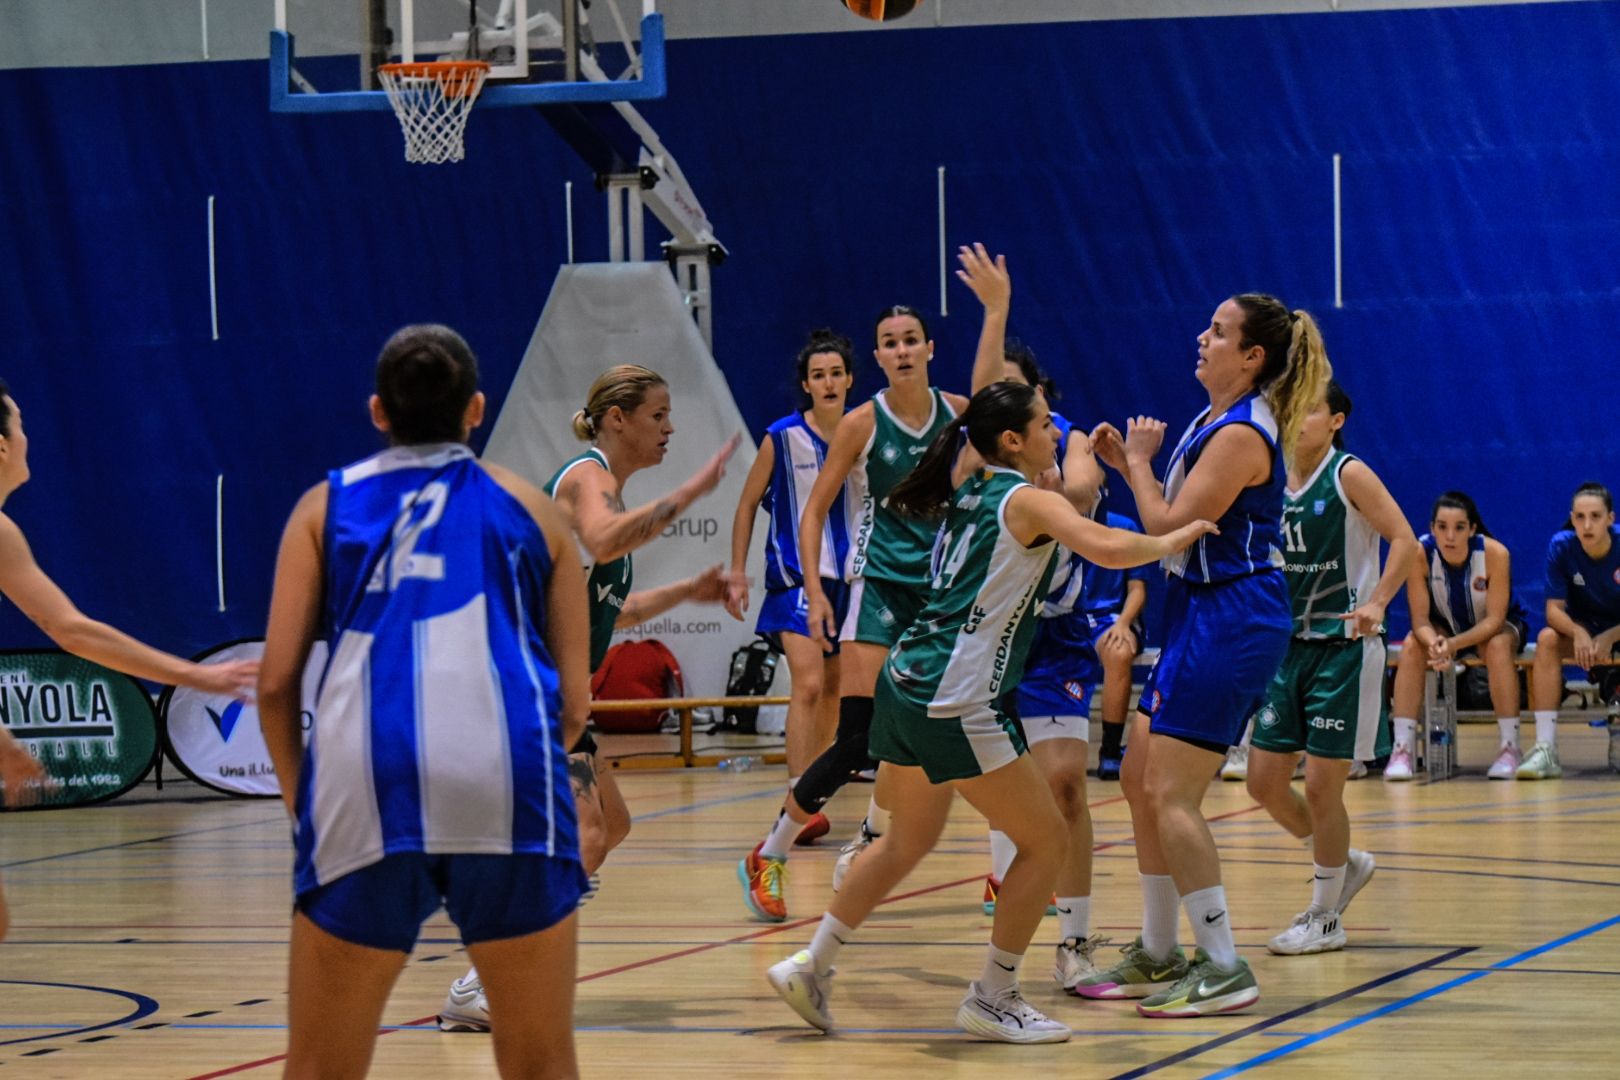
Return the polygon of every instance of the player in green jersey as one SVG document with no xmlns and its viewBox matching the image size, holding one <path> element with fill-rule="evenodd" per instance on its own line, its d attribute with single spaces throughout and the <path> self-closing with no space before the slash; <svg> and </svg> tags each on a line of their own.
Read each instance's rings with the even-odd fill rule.
<svg viewBox="0 0 1620 1080">
<path fill-rule="evenodd" d="M 971 985 L 957 1013 L 958 1024 L 978 1037 L 1016 1043 L 1065 1041 L 1072 1032 L 1030 1006 L 1018 992 L 1018 972 L 1066 853 L 1066 826 L 1017 729 L 996 704 L 1007 687 L 1018 683 L 1059 544 L 1102 566 L 1137 566 L 1182 549 L 1215 527 L 1199 520 L 1157 537 L 1106 528 L 1078 513 L 1064 496 L 1029 482 L 1053 467 L 1058 436 L 1043 398 L 1027 386 L 999 381 L 978 392 L 960 422 L 937 433 L 911 475 L 889 494 L 890 509 L 926 520 L 941 517 L 927 581 L 929 601 L 886 656 L 877 687 L 871 746 L 890 779 L 892 826 L 850 869 L 808 948 L 771 968 L 768 979 L 799 1016 L 824 1031 L 833 1027 L 826 1005 L 833 958 L 855 929 L 935 845 L 957 792 L 1015 842 L 1018 852 L 1003 882 L 983 974 Z M 984 463 L 952 493 L 950 482 L 963 434 Z"/>
<path fill-rule="evenodd" d="M 1399 591 L 1420 550 L 1416 536 L 1384 484 L 1366 464 L 1343 450 L 1342 429 L 1352 410 L 1351 399 L 1335 381 L 1329 383 L 1325 396 L 1304 419 L 1288 475 L 1282 523 L 1286 577 L 1293 608 L 1294 636 L 1254 723 L 1247 778 L 1248 790 L 1286 830 L 1310 844 L 1315 862 L 1311 904 L 1267 946 L 1274 954 L 1293 955 L 1338 950 L 1347 943 L 1342 918 L 1346 907 L 1374 873 L 1374 857 L 1350 847 L 1350 823 L 1342 795 L 1353 762 L 1386 754 L 1390 739 L 1383 694 L 1386 648 L 1384 622 L 1386 606 Z M 1299 752 L 1307 754 L 1304 797 L 1290 785 Z M 1389 556 L 1379 572 L 1380 537 L 1389 544 Z"/>
</svg>

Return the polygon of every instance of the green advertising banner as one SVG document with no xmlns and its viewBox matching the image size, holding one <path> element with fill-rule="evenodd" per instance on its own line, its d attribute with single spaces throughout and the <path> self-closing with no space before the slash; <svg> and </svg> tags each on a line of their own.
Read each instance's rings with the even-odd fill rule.
<svg viewBox="0 0 1620 1080">
<path fill-rule="evenodd" d="M 151 698 L 135 679 L 70 654 L 53 650 L 0 651 L 0 721 L 45 767 L 55 788 L 41 796 L 31 809 L 77 806 L 115 797 L 135 786 L 154 765 L 158 746 L 156 716 Z"/>
</svg>

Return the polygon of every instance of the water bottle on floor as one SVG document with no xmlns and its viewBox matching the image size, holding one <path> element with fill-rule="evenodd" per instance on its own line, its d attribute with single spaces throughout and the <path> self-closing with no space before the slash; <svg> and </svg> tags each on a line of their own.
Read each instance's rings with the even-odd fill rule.
<svg viewBox="0 0 1620 1080">
<path fill-rule="evenodd" d="M 745 773 L 762 764 L 764 760 L 759 756 L 745 755 L 725 759 L 720 761 L 716 767 L 721 771 L 736 774 Z"/>
</svg>

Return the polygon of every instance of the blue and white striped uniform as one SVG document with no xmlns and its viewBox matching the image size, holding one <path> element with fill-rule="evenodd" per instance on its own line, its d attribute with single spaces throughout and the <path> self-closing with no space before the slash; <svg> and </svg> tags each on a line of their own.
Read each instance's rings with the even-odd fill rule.
<svg viewBox="0 0 1620 1080">
<path fill-rule="evenodd" d="M 1431 619 L 1448 638 L 1468 631 L 1487 616 L 1488 577 L 1486 566 L 1485 536 L 1476 533 L 1469 540 L 1467 557 L 1461 564 L 1454 566 L 1445 560 L 1432 534 L 1426 533 L 1419 538 L 1427 565 Z M 1522 606 L 1517 597 L 1511 594 L 1505 622 L 1519 635 L 1519 644 L 1523 646 L 1527 627 Z"/>
<path fill-rule="evenodd" d="M 1143 691 L 1143 706 L 1151 716 L 1151 729 L 1219 753 L 1238 740 L 1247 721 L 1264 700 L 1265 692 L 1286 651 L 1293 624 L 1283 564 L 1281 523 L 1286 477 L 1277 421 L 1261 395 L 1251 392 L 1212 420 L 1206 408 L 1188 428 L 1172 455 L 1163 486 L 1166 500 L 1172 503 L 1216 431 L 1231 424 L 1246 424 L 1261 434 L 1271 454 L 1271 475 L 1261 483 L 1243 489 L 1217 522 L 1219 535 L 1208 535 L 1162 562 L 1169 575 L 1164 612 L 1165 644 Z"/>
<path fill-rule="evenodd" d="M 301 895 L 392 855 L 403 854 L 540 854 L 578 864 L 577 826 L 561 735 L 558 674 L 543 639 L 552 562 L 544 536 L 526 509 L 490 477 L 463 444 L 394 447 L 330 474 L 325 530 L 324 634 L 331 644 L 296 796 L 295 891 Z"/>
<path fill-rule="evenodd" d="M 765 586 L 769 591 L 801 587 L 804 580 L 799 551 L 799 532 L 802 510 L 825 462 L 828 445 L 810 426 L 802 413 L 795 412 L 774 422 L 766 431 L 774 446 L 774 463 L 766 498 L 771 520 L 765 552 Z M 818 575 L 823 578 L 841 579 L 842 569 L 849 550 L 850 536 L 846 492 L 841 488 L 828 512 L 823 532 Z"/>
<path fill-rule="evenodd" d="M 1211 438 L 1228 424 L 1246 424 L 1261 434 L 1271 452 L 1272 466 L 1269 481 L 1243 489 L 1228 510 L 1216 522 L 1220 533 L 1202 537 L 1187 549 L 1165 558 L 1162 563 L 1166 571 L 1189 582 L 1208 583 L 1228 580 L 1283 566 L 1281 520 L 1286 471 L 1279 443 L 1279 427 L 1271 409 L 1260 394 L 1251 392 L 1214 419 L 1209 419 L 1209 408 L 1200 413 L 1182 436 L 1171 457 L 1163 486 L 1166 501 L 1172 504 Z"/>
<path fill-rule="evenodd" d="M 1101 671 L 1090 626 L 1080 603 L 1086 578 L 1093 569 L 1083 558 L 1059 545 L 1050 587 L 1040 610 L 1023 677 L 1017 685 L 1015 703 L 1028 742 L 1038 742 L 1047 737 L 1087 739 L 1090 695 Z M 1056 458 L 1061 470 L 1073 426 L 1067 419 L 1054 412 L 1051 418 L 1060 435 Z M 1086 717 L 1086 724 L 1061 725 L 1060 718 Z"/>
</svg>

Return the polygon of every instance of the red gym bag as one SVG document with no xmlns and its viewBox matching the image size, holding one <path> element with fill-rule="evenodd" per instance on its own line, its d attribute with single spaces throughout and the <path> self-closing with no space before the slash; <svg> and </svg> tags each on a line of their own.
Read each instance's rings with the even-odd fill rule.
<svg viewBox="0 0 1620 1080">
<path fill-rule="evenodd" d="M 592 698 L 602 700 L 624 700 L 678 697 L 684 695 L 684 681 L 678 661 L 663 643 L 655 639 L 624 641 L 611 646 L 591 681 Z M 605 733 L 649 733 L 659 730 L 665 710 L 649 709 L 644 711 L 606 712 L 593 713 L 591 720 Z"/>
</svg>

